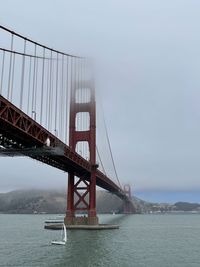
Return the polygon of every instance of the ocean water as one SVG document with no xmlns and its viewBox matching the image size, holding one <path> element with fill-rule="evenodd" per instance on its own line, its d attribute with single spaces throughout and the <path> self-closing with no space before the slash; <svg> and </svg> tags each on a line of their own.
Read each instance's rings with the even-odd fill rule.
<svg viewBox="0 0 200 267">
<path fill-rule="evenodd" d="M 43 215 L 6 215 L 0 214 L 0 266 L 27 267 L 63 267 L 61 266 L 76 267 L 80 266 L 87 267 L 92 266 L 129 267 L 200 267 L 200 215 L 171 215 L 167 214 L 163 215 L 100 215 L 100 223 L 115 223 L 120 225 L 120 229 L 112 230 L 91 231 L 85 230 L 68 230 L 68 241 L 66 246 L 54 246 L 50 244 L 51 240 L 60 238 L 60 231 L 52 231 L 44 229 L 44 221 L 55 216 Z"/>
</svg>

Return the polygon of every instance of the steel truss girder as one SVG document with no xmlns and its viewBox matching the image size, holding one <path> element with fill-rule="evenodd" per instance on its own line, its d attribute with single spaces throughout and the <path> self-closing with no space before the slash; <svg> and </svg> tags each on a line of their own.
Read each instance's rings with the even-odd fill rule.
<svg viewBox="0 0 200 267">
<path fill-rule="evenodd" d="M 73 152 L 70 148 L 48 131 L 28 116 L 7 100 L 2 96 L 0 94 L 0 133 L 4 133 L 4 135 L 8 136 L 13 139 L 23 142 L 24 147 L 40 147 L 44 146 L 48 137 L 50 139 L 51 147 L 62 147 L 64 156 L 62 157 L 69 159 L 74 165 L 78 165 L 84 171 L 90 172 L 91 168 L 90 163 L 88 162 L 78 154 Z"/>
<path fill-rule="evenodd" d="M 23 154 L 24 156 L 28 156 L 41 162 L 64 171 L 68 172 L 72 171 L 78 176 L 84 176 L 86 180 L 90 181 L 90 175 L 92 168 L 91 164 L 83 158 L 78 154 L 70 149 L 70 147 L 66 145 L 56 137 L 48 131 L 6 99 L 0 94 L 0 137 L 7 138 L 7 140 L 10 140 L 8 145 L 10 145 L 13 150 L 13 156 L 16 156 L 15 149 L 19 154 Z M 102 171 L 96 170 L 96 184 L 101 187 L 117 195 L 122 199 L 126 199 L 127 198 L 122 189 L 117 186 L 112 180 L 101 172 Z M 64 155 L 53 153 L 46 155 L 46 152 L 41 154 L 36 152 L 37 149 L 41 149 L 45 144 L 47 138 L 49 138 L 51 143 L 51 148 L 56 148 L 58 147 L 62 149 Z M 35 153 L 27 153 L 26 149 L 30 149 L 35 148 Z M 12 151 L 7 151 L 9 155 L 9 153 Z"/>
</svg>

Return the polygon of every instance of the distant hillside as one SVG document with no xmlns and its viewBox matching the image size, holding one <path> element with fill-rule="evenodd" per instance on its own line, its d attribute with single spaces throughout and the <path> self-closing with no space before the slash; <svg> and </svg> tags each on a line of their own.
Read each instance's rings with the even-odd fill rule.
<svg viewBox="0 0 200 267">
<path fill-rule="evenodd" d="M 32 213 L 36 212 L 41 213 L 41 212 L 54 213 L 62 213 L 65 211 L 66 207 L 66 195 L 64 192 L 54 191 L 32 190 L 21 190 L 19 191 L 13 191 L 8 193 L 4 193 L 0 194 L 0 212 L 3 213 Z"/>
<path fill-rule="evenodd" d="M 35 213 L 39 213 L 62 214 L 66 212 L 66 192 L 62 191 L 58 191 L 32 190 L 20 190 L 7 193 L 0 193 L 0 213 L 30 214 Z M 174 212 L 178 211 L 187 212 L 200 212 L 200 204 L 196 203 L 178 202 L 174 204 L 160 203 L 153 203 L 147 202 L 133 196 L 133 202 L 136 209 L 136 213 L 147 213 L 170 212 Z M 121 213 L 123 210 L 123 201 L 115 195 L 105 191 L 97 191 L 96 195 L 97 201 L 97 213 Z"/>
<path fill-rule="evenodd" d="M 200 211 L 200 204 L 196 203 L 180 202 L 178 202 L 174 204 L 174 206 L 176 210 L 187 211 Z"/>
<path fill-rule="evenodd" d="M 33 190 L 21 190 L 17 191 L 13 191 L 8 193 L 0 193 L 0 213 L 26 213 L 30 214 L 35 212 L 40 213 L 46 212 L 47 213 L 65 213 L 66 209 L 66 193 L 61 191 L 55 191 Z M 120 213 L 123 209 L 123 202 L 116 196 L 110 193 L 103 191 L 97 191 L 96 195 L 97 199 L 97 213 L 109 213 L 113 212 Z"/>
</svg>

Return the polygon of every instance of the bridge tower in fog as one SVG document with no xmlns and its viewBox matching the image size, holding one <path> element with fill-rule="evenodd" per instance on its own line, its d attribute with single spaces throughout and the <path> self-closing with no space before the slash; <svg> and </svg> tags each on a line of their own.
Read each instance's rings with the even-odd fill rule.
<svg viewBox="0 0 200 267">
<path fill-rule="evenodd" d="M 130 200 L 132 199 L 131 188 L 132 187 L 128 184 L 127 184 L 125 185 L 124 186 L 124 192 L 127 197 L 127 198 L 128 199 L 124 200 L 123 207 L 123 212 L 126 214 L 132 214 L 136 212 L 135 208 L 133 204 Z"/>
<path fill-rule="evenodd" d="M 90 80 L 91 81 L 83 81 L 75 82 L 73 87 L 71 87 L 70 115 L 69 134 L 69 145 L 73 152 L 76 152 L 79 143 L 85 143 L 85 147 L 88 151 L 88 159 L 91 165 L 91 172 L 88 174 L 84 173 L 80 176 L 81 175 L 77 176 L 75 172 L 69 172 L 68 177 L 67 211 L 65 220 L 66 224 L 98 224 L 98 218 L 96 214 L 96 171 L 98 166 L 96 163 L 96 110 L 95 93 L 94 82 Z M 78 118 L 85 116 L 87 121 L 84 128 L 83 124 L 78 130 Z M 83 211 L 87 213 L 87 217 L 76 217 L 76 212 Z"/>
</svg>

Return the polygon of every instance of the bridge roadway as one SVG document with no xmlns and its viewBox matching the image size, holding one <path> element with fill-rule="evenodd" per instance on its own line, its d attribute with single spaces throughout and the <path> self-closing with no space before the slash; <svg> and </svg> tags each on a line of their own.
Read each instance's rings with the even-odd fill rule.
<svg viewBox="0 0 200 267">
<path fill-rule="evenodd" d="M 75 175 L 84 177 L 89 181 L 91 169 L 93 166 L 86 160 L 77 153 L 72 151 L 69 146 L 68 146 L 26 114 L 2 96 L 0 94 L 0 156 L 27 156 L 57 168 L 66 172 L 74 172 Z M 121 188 L 99 170 L 97 168 L 96 183 L 98 186 L 107 190 L 113 193 L 125 201 L 130 201 Z M 46 141 L 48 137 L 50 141 L 50 147 L 45 146 Z"/>
</svg>

